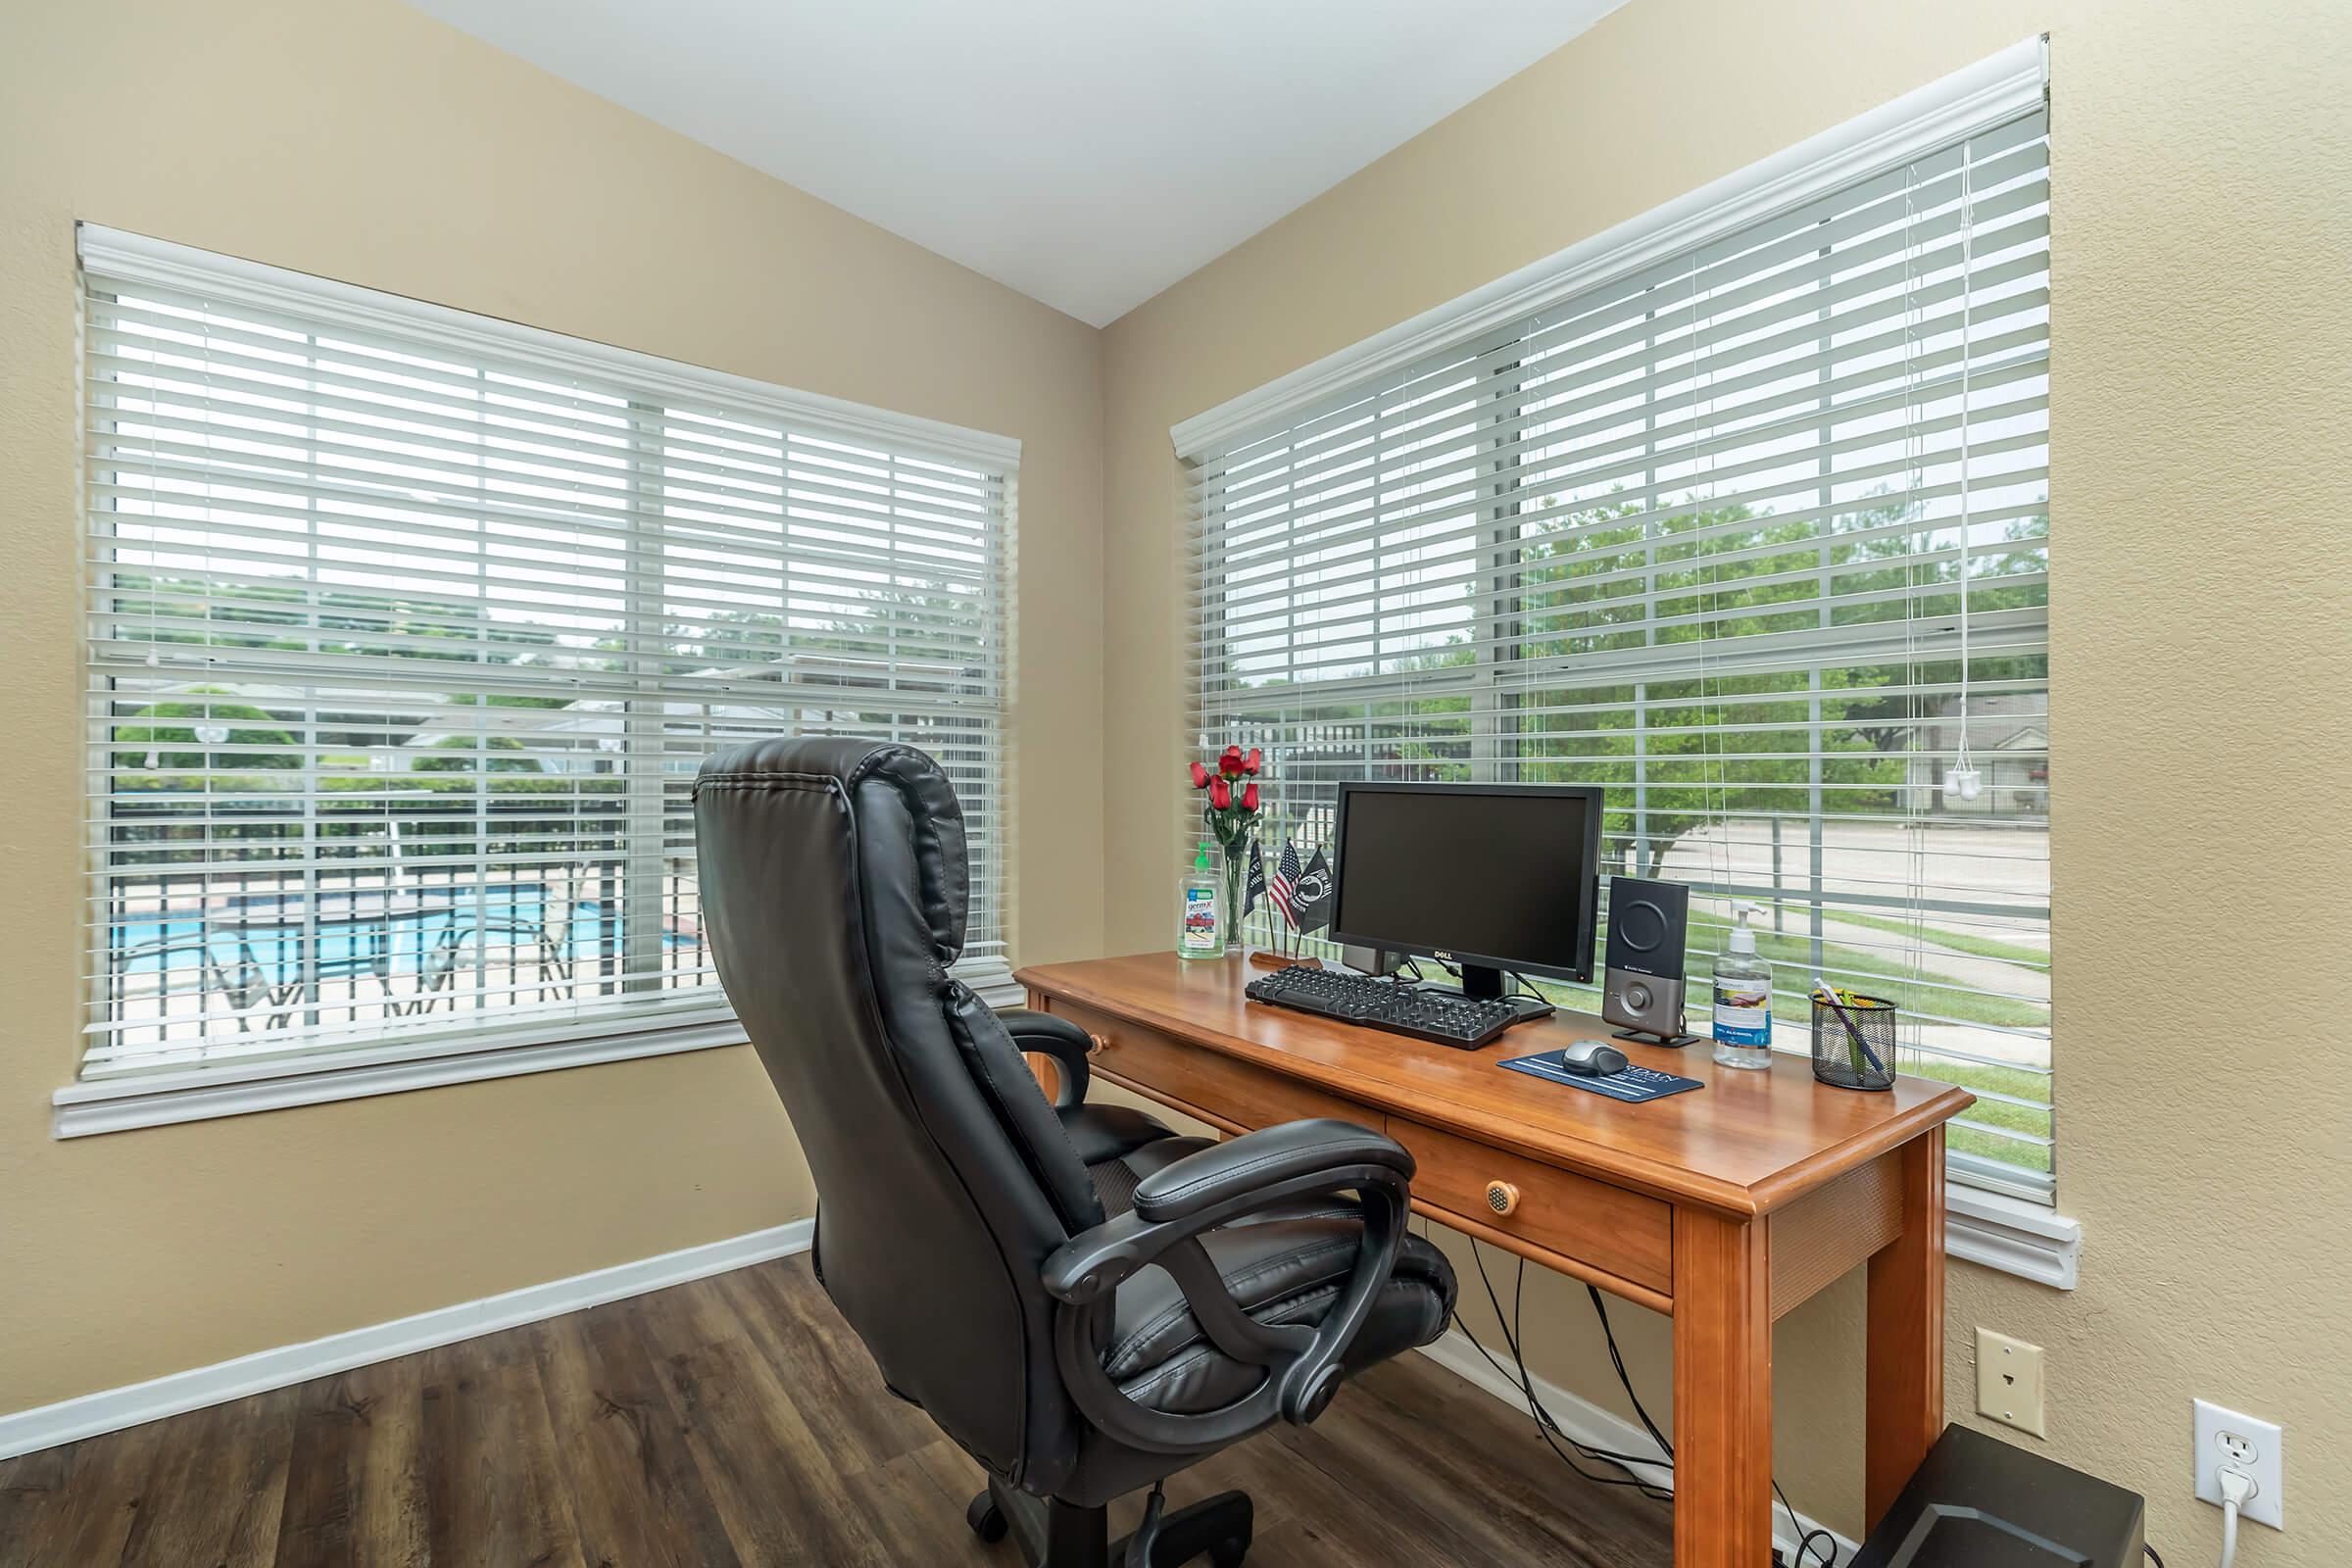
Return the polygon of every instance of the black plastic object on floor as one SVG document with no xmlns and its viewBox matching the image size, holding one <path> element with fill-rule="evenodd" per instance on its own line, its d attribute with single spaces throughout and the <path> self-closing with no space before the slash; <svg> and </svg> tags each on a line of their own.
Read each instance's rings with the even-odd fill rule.
<svg viewBox="0 0 2352 1568">
<path fill-rule="evenodd" d="M 2139 1495 L 1966 1428 L 1949 1426 L 1852 1563 L 1851 1568 L 2143 1568 L 2143 1500 Z"/>
</svg>

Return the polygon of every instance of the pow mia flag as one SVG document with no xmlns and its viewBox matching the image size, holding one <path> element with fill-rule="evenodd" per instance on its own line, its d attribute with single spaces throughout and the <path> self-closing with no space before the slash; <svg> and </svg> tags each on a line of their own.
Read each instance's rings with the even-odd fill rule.
<svg viewBox="0 0 2352 1568">
<path fill-rule="evenodd" d="M 1331 867 L 1322 850 L 1317 847 L 1296 885 L 1295 898 L 1298 913 L 1298 927 L 1303 934 L 1329 927 L 1333 916 L 1335 901 L 1335 886 Z"/>
</svg>

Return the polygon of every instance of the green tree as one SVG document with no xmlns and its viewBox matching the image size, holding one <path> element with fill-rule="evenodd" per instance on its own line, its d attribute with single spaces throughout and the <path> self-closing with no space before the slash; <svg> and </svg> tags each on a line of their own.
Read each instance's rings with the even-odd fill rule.
<svg viewBox="0 0 2352 1568">
<path fill-rule="evenodd" d="M 294 771 L 305 765 L 294 736 L 278 726 L 266 710 L 238 701 L 221 687 L 201 687 L 146 706 L 114 730 L 117 792 L 251 791 L 269 784 L 253 770 Z"/>
<path fill-rule="evenodd" d="M 618 794 L 625 788 L 625 781 L 615 776 L 564 776 L 548 774 L 540 758 L 528 755 L 526 743 L 515 736 L 449 735 L 435 741 L 410 763 L 416 787 L 435 795 L 470 795 L 480 788 L 493 798 L 520 795 L 575 795 Z M 476 777 L 486 773 L 488 778 L 477 784 Z"/>
<path fill-rule="evenodd" d="M 503 753 L 520 753 L 526 750 L 522 741 L 513 736 L 489 736 L 477 741 L 470 736 L 453 735 L 431 743 L 430 750 L 435 754 L 417 758 L 411 766 L 416 772 L 475 772 L 485 770 L 493 774 L 537 774 L 545 772 L 541 762 L 536 757 L 496 755 Z"/>
<path fill-rule="evenodd" d="M 1512 652 L 1522 659 L 1554 661 L 1562 680 L 1515 700 L 1533 712 L 1521 730 L 1522 776 L 1602 784 L 1612 789 L 1605 831 L 1620 843 L 1645 842 L 1645 869 L 1661 862 L 1684 835 L 1713 819 L 1808 809 L 1813 752 L 1820 752 L 1820 782 L 1845 813 L 1899 809 L 1915 726 L 1942 710 L 1911 695 L 1912 687 L 1958 682 L 1958 662 L 1824 663 L 1818 669 L 1713 670 L 1586 686 L 1574 683 L 1577 656 L 1820 629 L 1875 622 L 1946 621 L 1959 611 L 1959 563 L 1915 560 L 1917 509 L 1909 500 L 1891 499 L 1830 519 L 1762 515 L 1740 504 L 1649 517 L 1641 502 L 1604 502 L 1575 510 L 1544 505 L 1524 521 L 1534 531 L 1509 581 L 1524 638 Z M 2044 516 L 2011 522 L 2006 548 L 1972 564 L 1968 601 L 1974 613 L 2039 604 Z M 2037 678 L 2043 662 L 2037 657 L 1973 658 L 1970 678 L 1977 683 Z M 1834 574 L 1835 595 L 1823 601 L 1823 568 Z M 1648 730 L 1637 767 L 1636 724 Z M 1637 769 L 1643 809 L 1634 811 Z"/>
<path fill-rule="evenodd" d="M 664 628 L 663 639 L 671 658 L 665 666 L 671 673 L 689 673 L 711 667 L 772 662 L 784 655 L 790 637 L 787 620 L 781 613 L 748 609 L 719 610 L 696 620 L 674 623 Z"/>
</svg>

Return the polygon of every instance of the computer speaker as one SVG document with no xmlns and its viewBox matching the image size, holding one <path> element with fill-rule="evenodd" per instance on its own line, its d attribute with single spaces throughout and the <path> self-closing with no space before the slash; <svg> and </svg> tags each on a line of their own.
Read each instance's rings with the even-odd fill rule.
<svg viewBox="0 0 2352 1568">
<path fill-rule="evenodd" d="M 1609 924 L 1601 1012 L 1605 1019 L 1628 1030 L 1620 1038 L 1654 1037 L 1659 1044 L 1684 1045 L 1691 1038 L 1685 1033 L 1685 978 L 1689 891 L 1686 885 L 1615 875 L 1609 882 Z"/>
</svg>

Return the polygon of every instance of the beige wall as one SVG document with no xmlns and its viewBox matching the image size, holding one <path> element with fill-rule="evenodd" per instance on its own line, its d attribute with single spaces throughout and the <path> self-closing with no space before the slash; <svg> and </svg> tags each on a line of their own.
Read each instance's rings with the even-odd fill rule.
<svg viewBox="0 0 2352 1568">
<path fill-rule="evenodd" d="M 1096 331 L 387 0 L 0 1 L 0 615 L 9 677 L 0 683 L 7 806 L 0 950 L 0 1413 L 778 1223 L 810 1212 L 808 1182 L 788 1126 L 748 1050 L 728 1050 L 58 1144 L 47 1132 L 47 1094 L 72 1076 L 76 1046 L 79 838 L 73 220 L 91 220 L 1023 439 L 1017 764 L 1025 778 L 1079 779 L 1051 804 L 1027 794 L 1018 825 L 1018 954 L 1038 958 L 1099 950 L 1101 457 Z"/>
<path fill-rule="evenodd" d="M 2146 1491 L 2175 1568 L 2210 1550 L 2213 1513 L 2186 1501 L 2186 1400 L 2202 1393 L 2287 1423 L 2290 1534 L 2250 1533 L 2245 1568 L 2332 1565 L 2352 1536 L 2352 1371 L 2335 1318 L 2347 1298 L 2347 1080 L 2325 1034 L 2278 1103 L 2262 1077 L 2205 1071 L 2203 1039 L 2262 1054 L 2212 979 L 2227 952 L 2239 994 L 2285 1020 L 2340 1018 L 2347 905 L 2348 481 L 2351 32 L 2336 6 L 2076 0 L 1643 0 L 1100 334 L 383 0 L 0 4 L 0 611 L 11 679 L 0 685 L 12 791 L 0 922 L 0 1412 L 783 1221 L 808 1211 L 807 1172 L 748 1053 L 724 1051 L 61 1144 L 47 1137 L 45 1096 L 71 1073 L 76 1017 L 78 775 L 71 220 L 78 217 L 1023 438 L 1019 767 L 1033 784 L 1020 808 L 1018 956 L 1030 959 L 1167 946 L 1180 655 L 1170 424 L 2041 29 L 2054 41 L 2054 705 L 2062 1202 L 2088 1227 L 2082 1289 L 2067 1296 L 1955 1265 L 1950 1366 L 1955 1406 L 1969 1404 L 1968 1327 L 1981 1321 L 2050 1347 L 2051 1452 Z M 1846 1281 L 1780 1327 L 1779 1467 L 1802 1506 L 1851 1531 L 1859 1505 L 1858 1281 Z M 1540 1271 L 1528 1283 L 1538 1370 L 1615 1405 L 1582 1298 Z M 1627 1306 L 1616 1313 L 1651 1409 L 1667 1412 L 1666 1324 Z"/>
<path fill-rule="evenodd" d="M 1109 941 L 1115 952 L 1165 947 L 1178 759 L 1177 472 L 1167 426 L 2031 35 L 2047 30 L 2053 47 L 2053 746 L 2059 758 L 2053 836 L 2062 1204 L 2087 1227 L 2082 1289 L 2062 1295 L 1963 1264 L 1951 1270 L 1949 1382 L 1955 1415 L 1973 1409 L 1972 1326 L 1982 1322 L 2049 1348 L 2050 1453 L 2147 1493 L 2156 1542 L 2176 1566 L 2211 1560 L 2219 1515 L 2189 1499 L 2188 1401 L 2204 1395 L 2285 1422 L 2289 1534 L 2250 1529 L 2242 1568 L 2333 1567 L 2352 1549 L 2352 1355 L 2339 1320 L 2352 1291 L 2345 1214 L 2352 1201 L 2352 1075 L 2336 1065 L 2352 856 L 2346 688 L 2352 673 L 2352 16 L 2337 4 L 2048 0 L 1635 0 L 1596 28 L 1105 329 Z M 1851 1279 L 1787 1319 L 1777 1334 L 1779 1469 L 1799 1505 L 1851 1533 L 1859 1516 L 1859 1279 Z M 1532 1270 L 1528 1310 L 1538 1371 L 1621 1409 L 1581 1292 Z M 1617 1307 L 1646 1404 L 1670 1411 L 1666 1321 Z M 2243 1025 L 2245 999 L 2312 1051 L 2288 1055 Z M 2217 1048 L 2295 1076 L 2207 1070 Z"/>
</svg>

